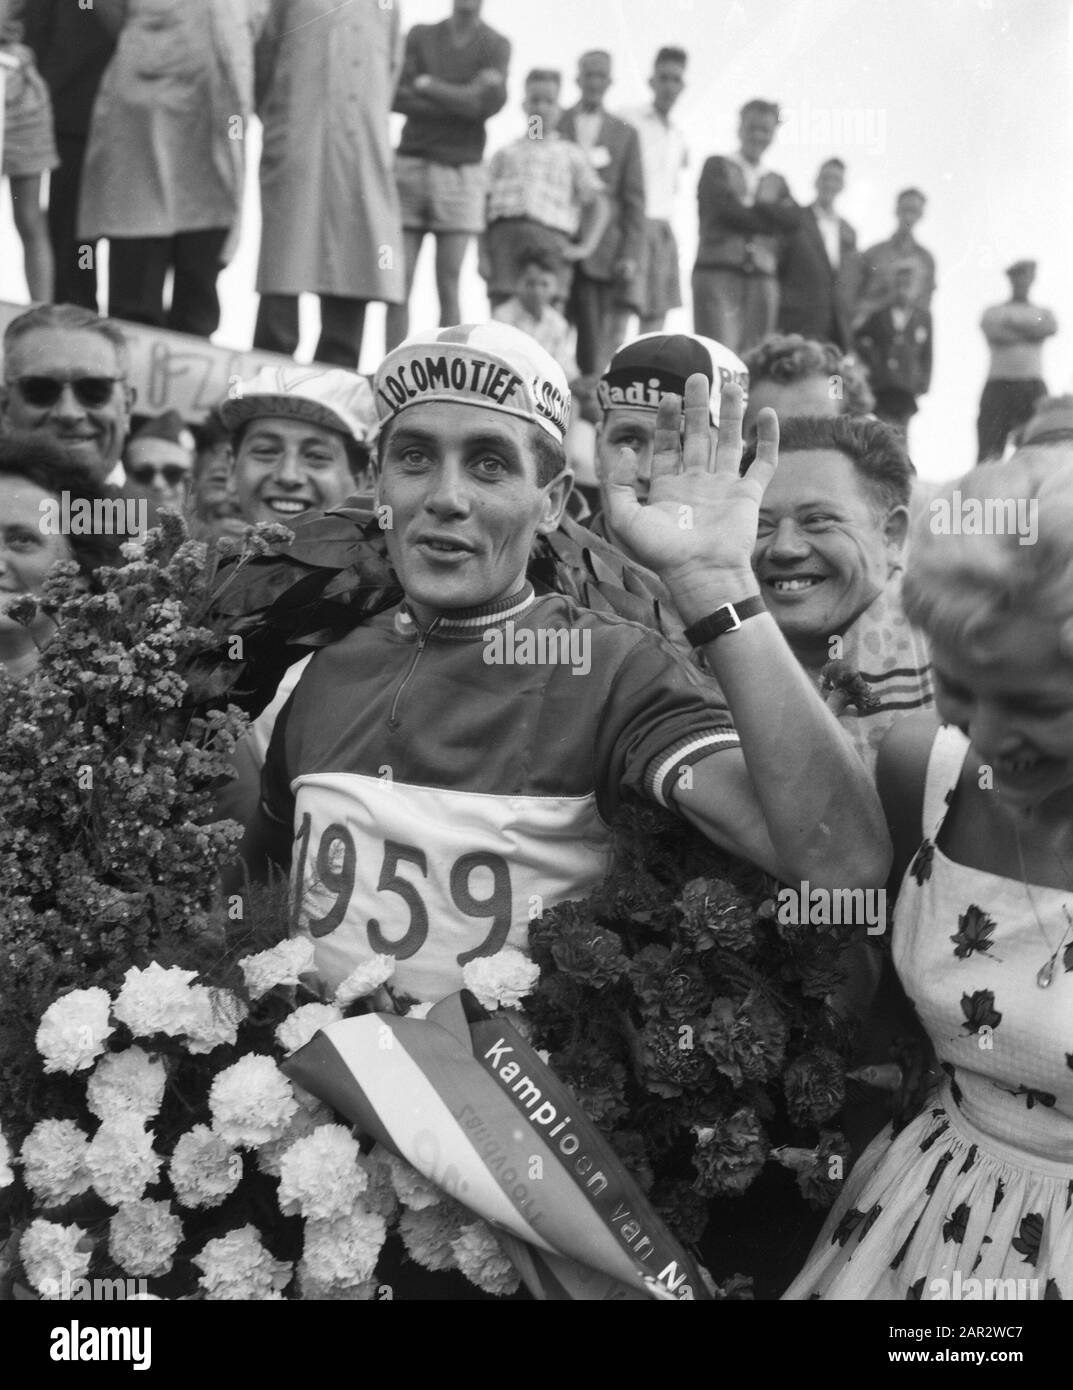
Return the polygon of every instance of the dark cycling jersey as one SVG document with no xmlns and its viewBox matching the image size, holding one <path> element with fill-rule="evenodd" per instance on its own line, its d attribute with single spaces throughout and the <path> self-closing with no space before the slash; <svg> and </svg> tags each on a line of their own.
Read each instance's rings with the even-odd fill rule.
<svg viewBox="0 0 1073 1390">
<path fill-rule="evenodd" d="M 455 610 L 422 630 L 401 605 L 380 614 L 314 655 L 276 723 L 263 774 L 263 809 L 271 819 L 294 828 L 292 878 L 297 896 L 297 929 L 313 938 L 320 977 L 330 989 L 375 952 L 396 957 L 395 986 L 418 999 L 435 1000 L 461 986 L 464 963 L 509 945 L 526 948 L 528 922 L 556 902 L 585 896 L 599 884 L 609 867 L 612 818 L 623 795 L 641 793 L 664 805 L 683 769 L 740 742 L 717 692 L 660 637 L 641 625 L 582 608 L 561 594 L 536 596 L 530 587 L 481 610 Z"/>
</svg>

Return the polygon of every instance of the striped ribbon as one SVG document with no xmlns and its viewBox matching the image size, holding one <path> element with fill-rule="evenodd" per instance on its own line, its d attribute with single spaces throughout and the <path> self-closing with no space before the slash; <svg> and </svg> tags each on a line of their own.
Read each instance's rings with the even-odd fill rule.
<svg viewBox="0 0 1073 1390">
<path fill-rule="evenodd" d="M 610 1147 L 580 1110 L 573 1096 L 510 1024 L 487 1013 L 466 990 L 443 999 L 424 1020 L 372 1013 L 330 1024 L 282 1065 L 287 1076 L 332 1106 L 366 1136 L 378 1140 L 495 1228 L 532 1295 L 537 1299 L 624 1300 L 645 1299 L 707 1300 L 710 1296 L 696 1266 L 668 1230 Z"/>
</svg>

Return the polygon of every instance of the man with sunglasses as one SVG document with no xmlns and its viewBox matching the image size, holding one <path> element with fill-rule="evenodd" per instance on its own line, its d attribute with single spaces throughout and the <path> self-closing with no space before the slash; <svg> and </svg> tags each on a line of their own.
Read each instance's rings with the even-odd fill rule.
<svg viewBox="0 0 1073 1390">
<path fill-rule="evenodd" d="M 37 306 L 11 321 L 3 336 L 4 377 L 0 393 L 0 427 L 5 430 L 41 431 L 57 441 L 72 462 L 83 466 L 98 483 L 122 483 L 121 456 L 128 437 L 135 392 L 128 382 L 128 348 L 119 326 L 83 308 L 69 305 Z"/>
<path fill-rule="evenodd" d="M 180 511 L 184 508 L 192 485 L 195 455 L 195 442 L 193 434 L 177 411 L 169 410 L 157 418 L 147 421 L 131 437 L 124 452 L 123 463 L 129 490 L 144 496 L 154 509 L 162 507 Z"/>
</svg>

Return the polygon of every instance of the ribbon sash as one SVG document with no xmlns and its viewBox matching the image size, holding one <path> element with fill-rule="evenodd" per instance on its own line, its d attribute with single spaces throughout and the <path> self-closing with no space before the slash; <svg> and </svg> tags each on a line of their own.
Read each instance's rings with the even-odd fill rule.
<svg viewBox="0 0 1073 1390">
<path fill-rule="evenodd" d="M 494 1226 L 531 1292 L 538 1299 L 622 1300 L 652 1298 L 709 1299 L 695 1264 L 667 1229 L 624 1166 L 555 1075 L 509 1023 L 488 1014 L 466 990 L 440 1001 L 424 1020 L 372 1013 L 329 1025 L 283 1064 L 285 1074 L 332 1106 L 363 1133 L 380 1141 L 461 1203 Z"/>
</svg>

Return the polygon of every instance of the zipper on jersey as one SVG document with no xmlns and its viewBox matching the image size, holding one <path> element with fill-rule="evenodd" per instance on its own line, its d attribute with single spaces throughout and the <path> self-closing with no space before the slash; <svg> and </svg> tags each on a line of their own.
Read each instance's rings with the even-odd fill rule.
<svg viewBox="0 0 1073 1390">
<path fill-rule="evenodd" d="M 398 711 L 401 698 L 412 677 L 429 639 L 440 620 L 437 616 L 432 622 L 427 629 L 419 629 L 420 634 L 413 658 L 397 689 L 391 708 L 388 721 L 388 729 L 395 730 L 399 726 Z"/>
</svg>

